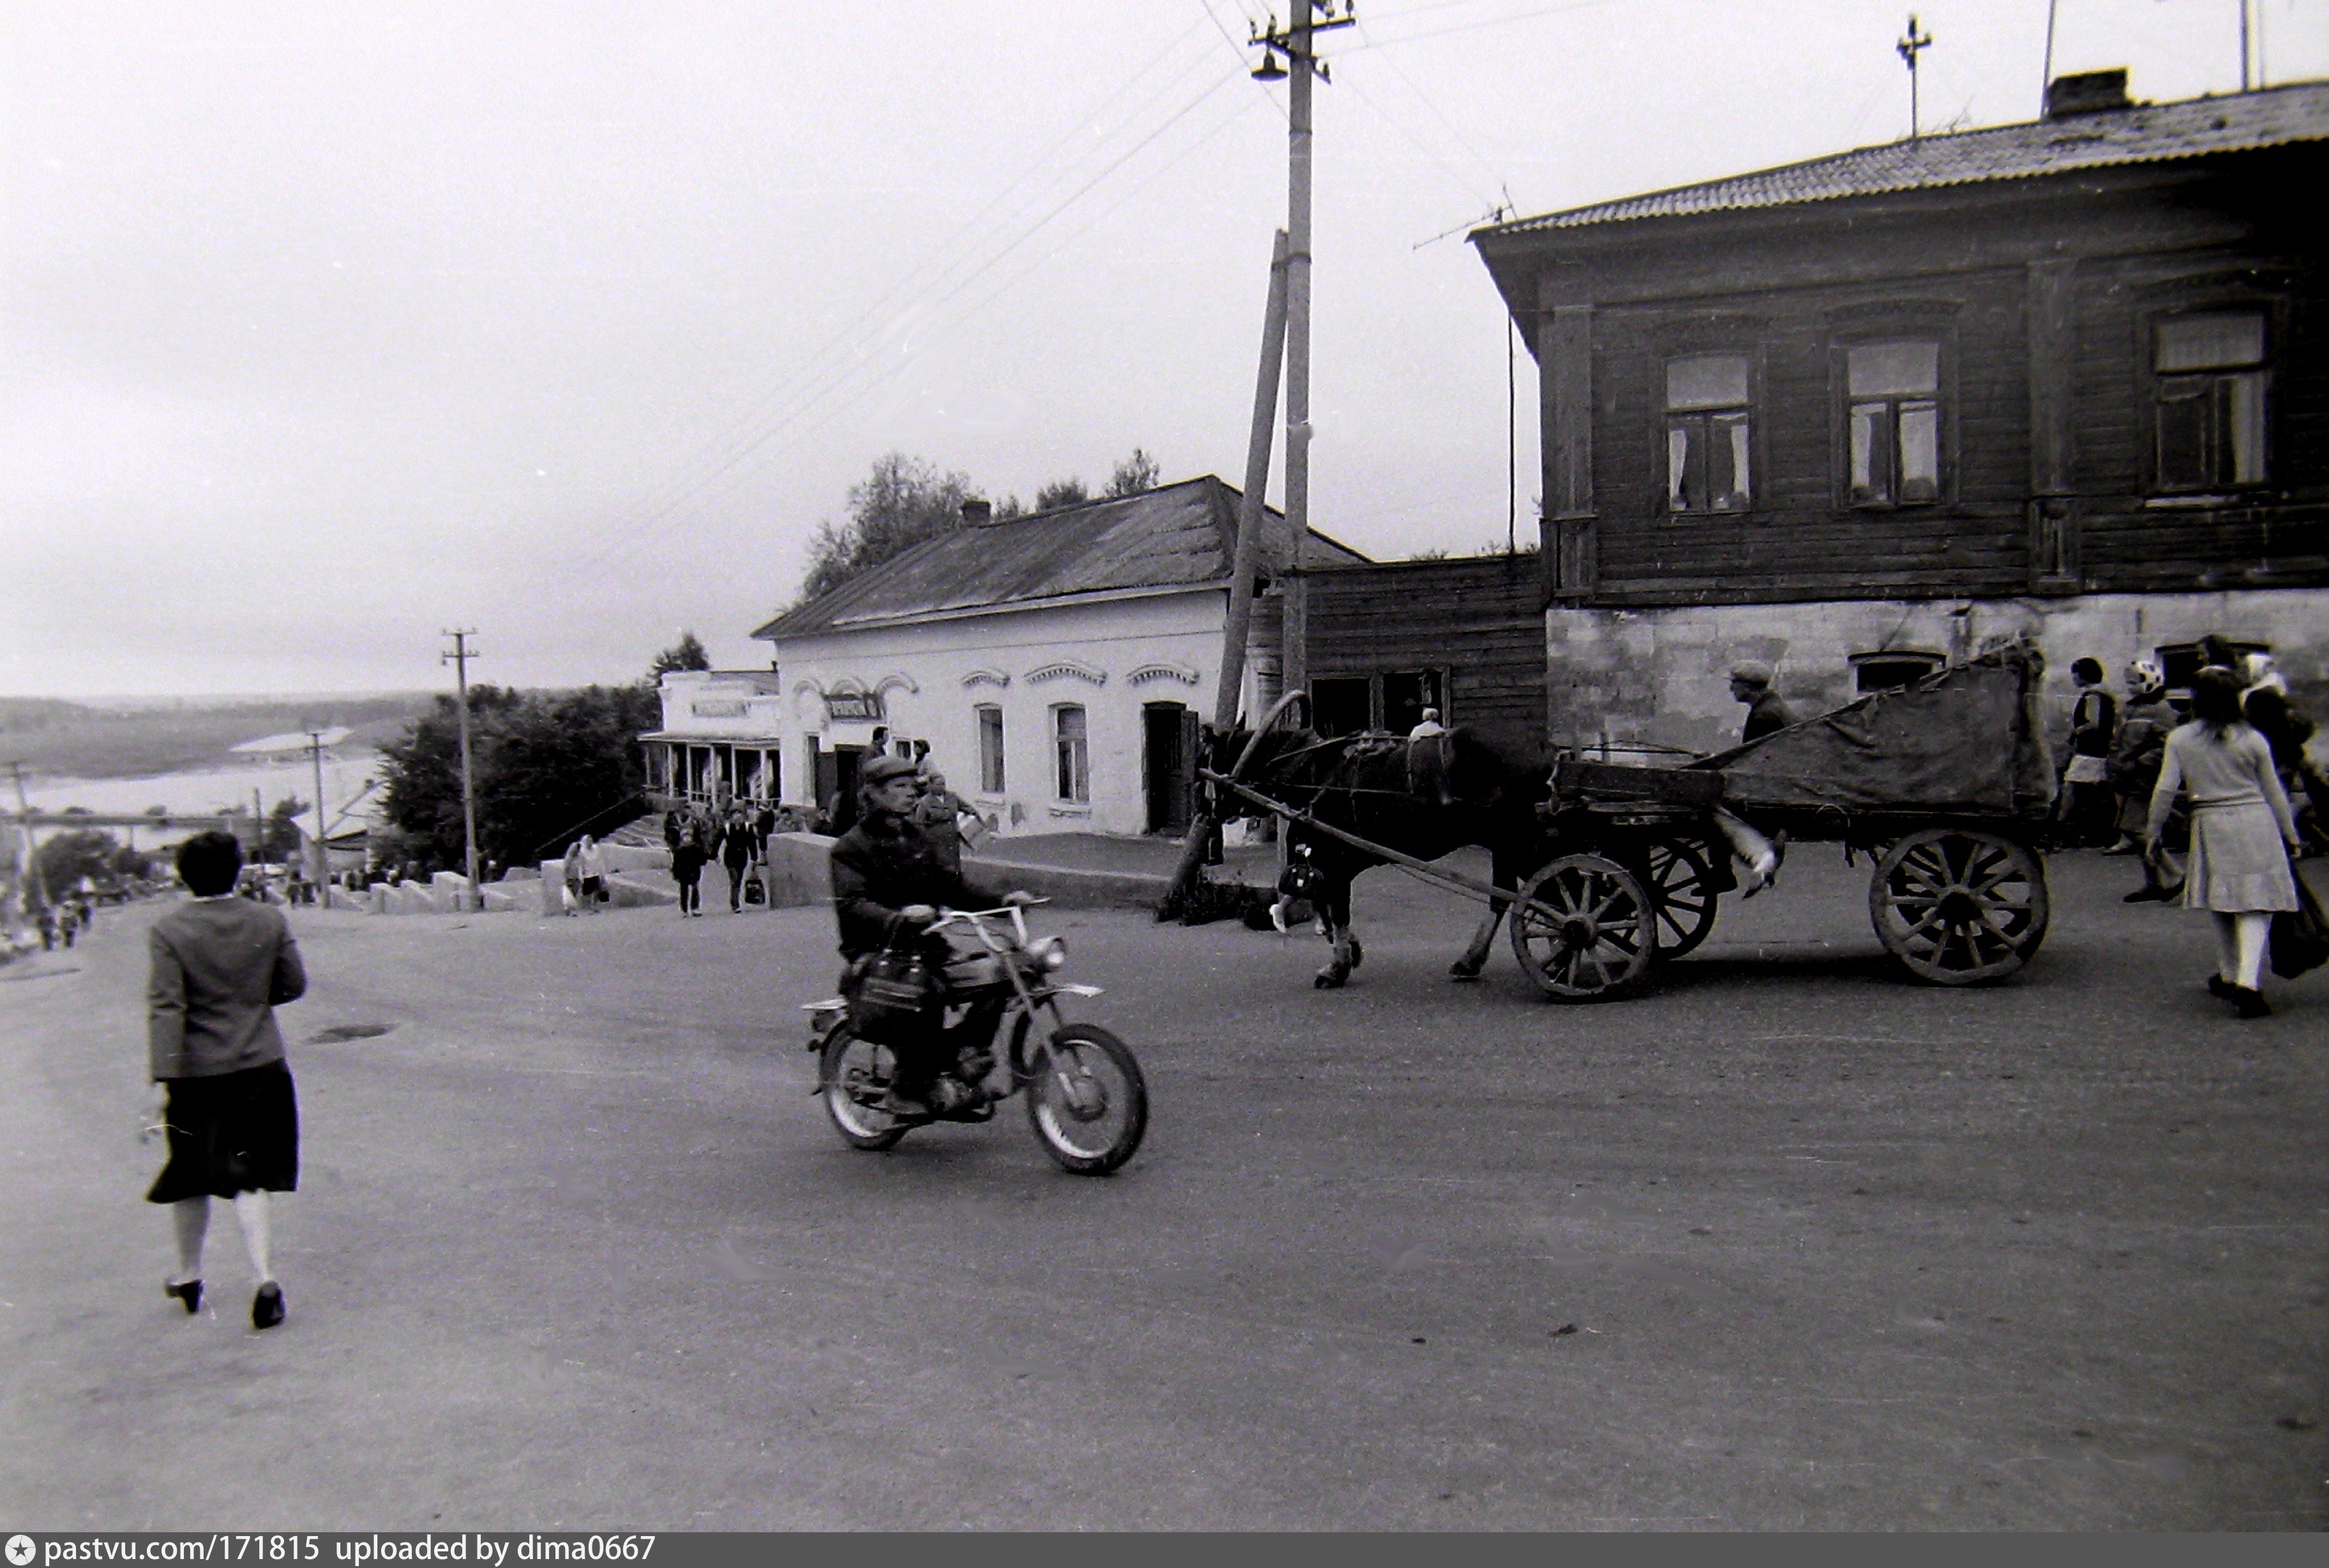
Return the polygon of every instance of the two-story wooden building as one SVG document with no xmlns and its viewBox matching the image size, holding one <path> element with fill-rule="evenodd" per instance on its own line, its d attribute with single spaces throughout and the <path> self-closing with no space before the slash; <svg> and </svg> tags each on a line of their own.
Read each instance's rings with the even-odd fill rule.
<svg viewBox="0 0 2329 1568">
<path fill-rule="evenodd" d="M 2329 348 L 2315 194 L 2329 185 L 2329 82 L 2155 106 L 2127 102 L 2123 71 L 2058 81 L 2041 121 L 1909 141 L 1485 228 L 1472 237 L 1538 359 L 1542 408 L 1548 714 L 1555 744 L 1615 737 L 1711 750 L 1738 732 L 1725 674 L 1742 656 L 1775 664 L 1783 693 L 1806 707 L 1840 701 L 2013 631 L 2038 638 L 2059 694 L 2072 658 L 2164 658 L 2179 677 L 2203 632 L 2270 647 L 2311 706 L 2329 694 Z"/>
</svg>

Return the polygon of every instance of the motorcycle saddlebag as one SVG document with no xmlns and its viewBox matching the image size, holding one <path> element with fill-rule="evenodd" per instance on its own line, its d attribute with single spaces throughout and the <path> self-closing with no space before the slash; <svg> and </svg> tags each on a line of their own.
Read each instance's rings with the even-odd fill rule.
<svg viewBox="0 0 2329 1568">
<path fill-rule="evenodd" d="M 904 1044 L 929 1037 L 942 1024 L 943 984 L 917 953 L 884 952 L 874 954 L 865 965 L 851 1001 L 851 1027 L 862 1038 L 882 1044 Z"/>
</svg>

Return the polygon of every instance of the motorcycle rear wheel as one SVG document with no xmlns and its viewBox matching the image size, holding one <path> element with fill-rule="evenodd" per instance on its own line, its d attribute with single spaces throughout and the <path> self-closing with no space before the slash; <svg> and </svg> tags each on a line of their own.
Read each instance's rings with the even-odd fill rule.
<svg viewBox="0 0 2329 1568">
<path fill-rule="evenodd" d="M 878 1104 L 888 1087 L 894 1068 L 887 1048 L 859 1037 L 844 1022 L 834 1026 L 820 1055 L 820 1087 L 826 1114 L 844 1140 L 860 1150 L 880 1151 L 891 1148 L 909 1129 Z"/>
<path fill-rule="evenodd" d="M 1033 1051 L 1027 1087 L 1029 1121 L 1037 1139 L 1057 1164 L 1073 1174 L 1105 1176 L 1131 1159 L 1144 1136 L 1148 1107 L 1145 1082 L 1135 1056 L 1117 1036 L 1097 1026 L 1079 1024 L 1062 1026 Z"/>
</svg>

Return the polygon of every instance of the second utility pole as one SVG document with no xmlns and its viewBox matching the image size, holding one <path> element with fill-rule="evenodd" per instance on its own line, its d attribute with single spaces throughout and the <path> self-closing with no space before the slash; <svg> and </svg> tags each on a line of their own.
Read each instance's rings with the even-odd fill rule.
<svg viewBox="0 0 2329 1568">
<path fill-rule="evenodd" d="M 471 911 L 482 906 L 476 838 L 470 719 L 466 676 L 467 660 L 478 656 L 467 647 L 466 638 L 476 634 L 474 628 L 444 632 L 455 641 L 454 652 L 440 655 L 440 662 L 456 664 L 465 846 L 465 869 L 469 889 L 463 903 Z"/>
</svg>

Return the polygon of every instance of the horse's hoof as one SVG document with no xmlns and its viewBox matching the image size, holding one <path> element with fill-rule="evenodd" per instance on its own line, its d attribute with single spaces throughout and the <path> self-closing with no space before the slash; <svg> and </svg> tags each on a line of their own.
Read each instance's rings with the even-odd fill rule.
<svg viewBox="0 0 2329 1568">
<path fill-rule="evenodd" d="M 1459 961 L 1451 965 L 1448 973 L 1452 980 L 1462 982 L 1476 981 L 1480 973 L 1479 967 Z"/>
<path fill-rule="evenodd" d="M 1357 939 L 1352 938 L 1350 945 L 1349 968 L 1354 969 L 1362 965 L 1363 959 L 1363 948 Z"/>
<path fill-rule="evenodd" d="M 1322 989 L 1341 988 L 1346 981 L 1347 972 L 1338 973 L 1331 968 L 1318 971 L 1314 978 L 1314 988 Z"/>
</svg>

